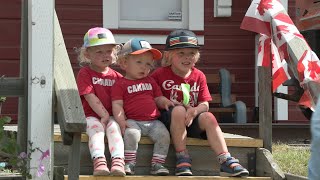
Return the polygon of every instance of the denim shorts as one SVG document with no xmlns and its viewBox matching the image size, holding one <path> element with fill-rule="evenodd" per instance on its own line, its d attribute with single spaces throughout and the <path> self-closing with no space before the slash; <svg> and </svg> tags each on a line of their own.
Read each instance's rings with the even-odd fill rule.
<svg viewBox="0 0 320 180">
<path fill-rule="evenodd" d="M 207 139 L 207 136 L 205 131 L 200 129 L 199 124 L 199 120 L 198 120 L 200 113 L 194 118 L 192 124 L 188 127 L 186 127 L 187 133 L 187 137 L 198 138 L 203 139 Z M 171 115 L 172 111 L 174 107 L 170 107 L 168 111 L 166 110 L 161 110 L 161 115 L 159 119 L 167 128 L 169 131 L 170 133 Z"/>
</svg>

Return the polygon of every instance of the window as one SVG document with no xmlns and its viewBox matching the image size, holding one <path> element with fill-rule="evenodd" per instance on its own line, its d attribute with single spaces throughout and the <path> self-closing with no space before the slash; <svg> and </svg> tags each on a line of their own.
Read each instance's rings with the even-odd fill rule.
<svg viewBox="0 0 320 180">
<path fill-rule="evenodd" d="M 160 29 L 174 29 L 181 28 L 199 31 L 204 31 L 204 0 L 103 0 L 103 26 L 107 28 L 114 29 L 124 29 L 128 30 L 133 29 L 149 30 Z M 155 40 L 153 36 L 153 40 L 147 40 L 152 43 L 164 44 L 165 38 L 161 41 L 162 40 Z M 126 35 L 123 34 L 119 35 L 115 35 L 116 41 L 120 36 L 124 37 Z M 199 36 L 199 43 L 203 42 Z"/>
</svg>

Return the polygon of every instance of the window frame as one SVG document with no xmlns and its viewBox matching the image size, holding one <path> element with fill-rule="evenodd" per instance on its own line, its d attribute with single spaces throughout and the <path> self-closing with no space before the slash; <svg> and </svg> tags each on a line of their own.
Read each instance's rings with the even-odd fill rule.
<svg viewBox="0 0 320 180">
<path fill-rule="evenodd" d="M 139 29 L 142 31 L 151 31 L 156 29 L 168 30 L 181 28 L 188 29 L 194 31 L 204 31 L 204 0 L 182 0 L 182 17 L 186 19 L 182 21 L 147 21 L 120 20 L 120 10 L 121 12 L 120 4 L 120 0 L 103 0 L 103 27 L 110 29 L 122 30 L 122 29 L 127 31 L 131 29 Z M 165 44 L 166 35 L 147 35 L 139 34 L 139 37 L 143 38 L 152 44 Z M 121 42 L 125 42 L 129 39 L 135 36 L 134 34 L 114 34 L 116 41 Z M 202 45 L 204 44 L 204 39 L 203 35 L 198 36 L 199 44 Z M 140 28 L 142 27 L 152 27 L 150 28 Z"/>
</svg>

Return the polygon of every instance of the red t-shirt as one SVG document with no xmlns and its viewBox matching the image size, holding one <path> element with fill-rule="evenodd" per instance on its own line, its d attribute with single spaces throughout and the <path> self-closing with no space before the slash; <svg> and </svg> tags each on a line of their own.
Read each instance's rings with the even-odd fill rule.
<svg viewBox="0 0 320 180">
<path fill-rule="evenodd" d="M 91 116 L 96 117 L 100 119 L 102 117 L 100 117 L 94 112 L 85 99 L 83 95 L 89 94 L 92 93 L 96 95 L 100 100 L 110 115 L 112 115 L 111 92 L 111 88 L 115 82 L 116 81 L 120 78 L 122 77 L 122 75 L 116 71 L 110 68 L 107 74 L 100 73 L 93 70 L 88 67 L 85 67 L 81 68 L 77 76 L 77 83 L 79 92 L 84 110 L 86 117 Z"/>
<path fill-rule="evenodd" d="M 142 79 L 136 80 L 129 80 L 125 78 L 122 78 L 117 81 L 112 88 L 111 97 L 112 95 L 112 101 L 117 100 L 123 100 L 123 107 L 126 117 L 129 119 L 144 121 L 157 119 L 159 117 L 160 113 L 156 105 L 155 100 L 156 97 L 162 96 L 160 88 L 154 80 L 154 79 L 148 76 Z"/>
<path fill-rule="evenodd" d="M 190 96 L 189 105 L 193 107 L 197 106 L 199 102 L 210 101 L 212 100 L 210 93 L 208 89 L 206 78 L 203 72 L 199 70 L 196 68 L 192 68 L 192 72 L 191 73 L 187 78 L 183 78 L 173 73 L 170 66 L 166 67 L 161 67 L 155 70 L 151 75 L 155 80 L 160 87 L 162 92 L 164 96 L 173 101 L 176 101 L 182 103 L 183 101 L 183 94 L 181 90 L 181 83 L 190 84 Z"/>
</svg>

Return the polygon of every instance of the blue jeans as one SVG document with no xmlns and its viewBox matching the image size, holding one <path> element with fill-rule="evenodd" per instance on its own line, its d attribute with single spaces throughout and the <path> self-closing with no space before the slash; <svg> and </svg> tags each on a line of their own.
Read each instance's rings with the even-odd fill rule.
<svg viewBox="0 0 320 180">
<path fill-rule="evenodd" d="M 311 147 L 311 156 L 309 161 L 308 172 L 308 179 L 311 180 L 320 180 L 320 102 L 320 98 L 317 104 L 316 109 L 312 116 L 311 121 L 311 132 L 312 136 Z"/>
</svg>

